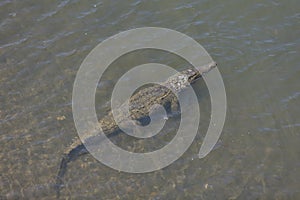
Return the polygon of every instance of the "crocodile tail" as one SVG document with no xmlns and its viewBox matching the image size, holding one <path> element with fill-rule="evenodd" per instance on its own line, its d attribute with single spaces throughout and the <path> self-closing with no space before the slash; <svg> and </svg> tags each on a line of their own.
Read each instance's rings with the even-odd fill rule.
<svg viewBox="0 0 300 200">
<path fill-rule="evenodd" d="M 61 161 L 57 177 L 56 178 L 55 191 L 56 189 L 56 196 L 58 199 L 60 195 L 60 191 L 63 186 L 63 178 L 67 170 L 67 167 L 68 163 L 74 160 L 81 155 L 82 155 L 88 152 L 87 151 L 86 149 L 79 139 L 76 139 L 64 153 Z"/>
<path fill-rule="evenodd" d="M 61 161 L 59 170 L 58 174 L 56 178 L 55 188 L 56 192 L 56 195 L 57 199 L 59 198 L 60 194 L 60 190 L 63 186 L 63 177 L 66 172 L 67 164 L 69 161 L 70 160 L 68 155 L 64 155 Z"/>
</svg>

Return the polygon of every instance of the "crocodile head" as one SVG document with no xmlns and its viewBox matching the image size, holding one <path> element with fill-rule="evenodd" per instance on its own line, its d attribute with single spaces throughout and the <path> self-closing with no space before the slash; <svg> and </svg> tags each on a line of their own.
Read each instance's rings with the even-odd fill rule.
<svg viewBox="0 0 300 200">
<path fill-rule="evenodd" d="M 168 85 L 173 89 L 177 91 L 179 91 L 184 88 L 193 83 L 197 80 L 204 74 L 208 72 L 212 69 L 218 65 L 214 62 L 208 64 L 197 68 L 191 68 L 183 71 L 177 74 L 176 74 L 168 79 L 167 84 Z"/>
<path fill-rule="evenodd" d="M 188 69 L 182 72 L 182 74 L 186 75 L 188 77 L 188 81 L 190 84 L 195 82 L 197 80 L 203 75 L 208 72 L 212 69 L 216 67 L 217 65 L 217 63 L 216 62 L 212 62 L 210 63 L 199 67 Z"/>
</svg>

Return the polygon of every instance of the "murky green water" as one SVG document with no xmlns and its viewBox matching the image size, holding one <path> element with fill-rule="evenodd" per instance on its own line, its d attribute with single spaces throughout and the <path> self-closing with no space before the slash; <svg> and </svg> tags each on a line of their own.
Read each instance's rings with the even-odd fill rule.
<svg viewBox="0 0 300 200">
<path fill-rule="evenodd" d="M 71 103 L 72 88 L 76 73 L 85 56 L 100 42 L 114 34 L 137 27 L 155 26 L 173 29 L 189 35 L 202 44 L 217 62 L 225 84 L 228 101 L 228 109 L 226 121 L 220 140 L 213 151 L 201 161 L 197 156 L 210 116 L 210 103 L 208 93 L 203 80 L 196 84 L 195 88 L 199 93 L 202 120 L 197 138 L 187 152 L 177 161 L 163 170 L 145 174 L 130 174 L 117 172 L 101 164 L 89 155 L 83 157 L 71 163 L 65 178 L 66 185 L 61 192 L 61 198 L 76 199 L 245 199 L 300 199 L 300 147 L 300 105 L 300 62 L 299 53 L 300 17 L 298 1 L 240 1 L 236 0 L 226 1 L 110 1 L 106 0 L 98 2 L 70 1 L 16 1 L 2 0 L 0 4 L 0 144 L 0 199 L 55 199 L 55 192 L 52 188 L 64 148 L 70 143 L 76 132 L 72 116 Z M 109 92 L 119 76 L 134 63 L 146 59 L 133 54 L 116 63 L 97 92 L 97 109 L 100 114 L 108 108 Z M 178 67 L 181 62 L 162 54 L 146 53 L 143 55 L 150 61 L 164 62 Z"/>
</svg>

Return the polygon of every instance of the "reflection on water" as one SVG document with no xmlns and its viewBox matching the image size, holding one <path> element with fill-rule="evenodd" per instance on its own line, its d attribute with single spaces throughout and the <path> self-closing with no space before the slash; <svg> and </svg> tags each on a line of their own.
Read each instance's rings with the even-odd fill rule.
<svg viewBox="0 0 300 200">
<path fill-rule="evenodd" d="M 299 3 L 295 1 L 226 1 L 139 1 L 103 1 L 99 2 L 67 1 L 58 2 L 14 1 L 0 1 L 0 132 L 1 157 L 0 172 L 0 199 L 39 198 L 52 199 L 56 196 L 52 188 L 62 153 L 76 133 L 72 117 L 71 104 L 72 88 L 76 73 L 81 63 L 90 50 L 106 38 L 119 32 L 133 28 L 147 26 L 156 26 L 170 28 L 184 33 L 192 37 L 202 44 L 217 62 L 224 79 L 228 100 L 228 111 L 225 126 L 219 142 L 214 150 L 206 158 L 199 160 L 197 156 L 210 116 L 209 97 L 203 81 L 195 85 L 195 89 L 200 93 L 201 121 L 197 140 L 180 159 L 170 166 L 162 170 L 146 174 L 134 174 L 120 173 L 106 167 L 88 155 L 72 163 L 65 178 L 66 185 L 61 194 L 62 198 L 68 198 L 143 199 L 298 199 L 300 174 L 297 170 L 300 166 L 299 137 L 300 130 L 299 81 L 300 72 L 299 63 Z M 109 108 L 109 92 L 119 76 L 142 56 L 132 55 L 107 72 L 107 78 L 99 86 L 99 90 L 96 95 L 98 112 L 103 113 Z M 172 60 L 167 56 L 153 58 L 148 54 L 144 54 L 150 60 L 169 63 L 176 67 L 180 66 L 180 61 Z M 117 141 L 125 145 L 121 136 Z"/>
</svg>

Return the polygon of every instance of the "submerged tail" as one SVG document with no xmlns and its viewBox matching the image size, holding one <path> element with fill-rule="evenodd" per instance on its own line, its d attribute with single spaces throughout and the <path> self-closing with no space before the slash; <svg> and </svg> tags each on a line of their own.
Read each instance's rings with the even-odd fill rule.
<svg viewBox="0 0 300 200">
<path fill-rule="evenodd" d="M 56 192 L 56 197 L 59 198 L 60 194 L 60 190 L 63 186 L 63 177 L 66 172 L 67 164 L 69 161 L 69 157 L 68 155 L 64 155 L 61 161 L 59 171 L 56 178 L 55 188 Z"/>
<path fill-rule="evenodd" d="M 57 177 L 56 178 L 55 188 L 56 192 L 56 197 L 59 198 L 60 194 L 60 190 L 63 186 L 63 177 L 67 170 L 67 164 L 73 160 L 74 160 L 79 156 L 87 153 L 87 151 L 86 149 L 79 139 L 76 139 L 71 145 L 65 152 L 61 161 Z"/>
</svg>

